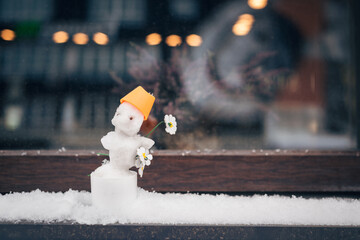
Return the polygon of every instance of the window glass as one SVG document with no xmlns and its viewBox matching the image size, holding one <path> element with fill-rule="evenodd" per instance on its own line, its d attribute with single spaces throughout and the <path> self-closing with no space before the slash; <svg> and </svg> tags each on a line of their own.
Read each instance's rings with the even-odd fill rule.
<svg viewBox="0 0 360 240">
<path fill-rule="evenodd" d="M 161 125 L 152 135 L 158 149 L 352 149 L 357 147 L 356 133 L 358 117 L 356 110 L 356 65 L 357 53 L 354 46 L 355 22 L 356 16 L 351 15 L 355 6 L 354 1 L 319 0 L 268 0 L 228 1 L 180 0 L 166 1 L 144 0 L 76 0 L 72 1 L 50 0 L 0 0 L 0 149 L 102 149 L 100 138 L 113 128 L 111 120 L 119 103 L 120 98 L 139 85 L 155 95 L 156 101 L 148 121 L 144 122 L 141 132 L 144 136 L 169 113 L 177 117 L 178 131 L 175 136 L 168 136 Z"/>
</svg>

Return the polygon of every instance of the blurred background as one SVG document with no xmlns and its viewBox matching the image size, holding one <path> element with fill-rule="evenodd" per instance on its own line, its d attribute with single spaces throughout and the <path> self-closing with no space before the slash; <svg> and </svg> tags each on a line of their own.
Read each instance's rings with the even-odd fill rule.
<svg viewBox="0 0 360 240">
<path fill-rule="evenodd" d="M 358 77 L 359 55 L 357 26 L 359 5 L 358 1 L 320 0 L 244 0 L 238 1 L 186 0 L 0 0 L 0 149 L 102 149 L 100 138 L 113 128 L 110 121 L 119 103 L 120 98 L 139 85 L 155 95 L 156 101 L 149 119 L 142 127 L 142 134 L 146 134 L 167 114 L 176 115 L 179 130 L 175 136 L 168 136 L 163 129 L 156 130 L 152 136 L 158 149 L 356 149 L 359 145 L 359 114 Z"/>
</svg>

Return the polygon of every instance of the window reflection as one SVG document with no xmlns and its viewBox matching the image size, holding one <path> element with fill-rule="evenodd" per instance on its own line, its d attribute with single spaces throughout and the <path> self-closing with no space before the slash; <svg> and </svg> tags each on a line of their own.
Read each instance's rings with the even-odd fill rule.
<svg viewBox="0 0 360 240">
<path fill-rule="evenodd" d="M 141 129 L 146 134 L 166 113 L 177 116 L 179 126 L 177 138 L 169 138 L 159 130 L 153 136 L 158 148 L 197 149 L 250 149 L 267 148 L 296 149 L 348 149 L 356 147 L 354 120 L 356 116 L 355 105 L 353 49 L 351 43 L 351 18 L 349 11 L 351 4 L 334 0 L 320 1 L 298 1 L 294 0 L 204 1 L 194 0 L 178 1 L 128 0 L 80 0 L 63 2 L 59 0 L 0 1 L 0 107 L 0 148 L 101 148 L 99 138 L 112 128 L 110 121 L 121 97 L 139 84 L 157 97 L 151 116 Z"/>
</svg>

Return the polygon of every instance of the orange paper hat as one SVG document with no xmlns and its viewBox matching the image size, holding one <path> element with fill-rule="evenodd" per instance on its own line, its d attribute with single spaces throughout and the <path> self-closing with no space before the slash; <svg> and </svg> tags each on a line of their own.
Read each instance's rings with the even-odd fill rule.
<svg viewBox="0 0 360 240">
<path fill-rule="evenodd" d="M 133 90 L 120 100 L 120 103 L 127 102 L 131 104 L 139 110 L 144 116 L 144 120 L 148 120 L 147 119 L 152 108 L 153 104 L 155 100 L 155 97 L 147 92 L 145 89 L 140 86 L 139 86 Z"/>
</svg>

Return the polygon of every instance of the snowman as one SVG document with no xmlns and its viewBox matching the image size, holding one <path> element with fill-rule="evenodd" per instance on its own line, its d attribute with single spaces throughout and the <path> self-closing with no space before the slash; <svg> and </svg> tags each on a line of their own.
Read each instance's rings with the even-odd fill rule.
<svg viewBox="0 0 360 240">
<path fill-rule="evenodd" d="M 155 98 L 144 90 L 144 89 L 140 86 L 120 100 L 121 104 L 117 109 L 111 122 L 114 126 L 115 130 L 110 132 L 100 140 L 105 149 L 109 150 L 110 164 L 113 169 L 119 171 L 119 174 L 130 174 L 129 169 L 135 165 L 136 150 L 142 147 L 147 151 L 156 143 L 151 139 L 137 135 L 144 120 L 147 119 Z"/>
<path fill-rule="evenodd" d="M 148 138 L 137 135 L 144 120 L 146 121 L 156 98 L 150 94 L 140 86 L 139 86 L 120 100 L 120 104 L 116 111 L 111 123 L 114 125 L 115 129 L 102 138 L 101 142 L 104 148 L 109 150 L 109 154 L 110 162 L 101 166 L 90 174 L 91 180 L 91 192 L 93 205 L 104 210 L 117 210 L 122 209 L 137 199 L 137 173 L 129 170 L 135 163 L 137 153 L 137 149 L 141 148 L 147 151 L 154 145 L 154 141 Z"/>
</svg>

